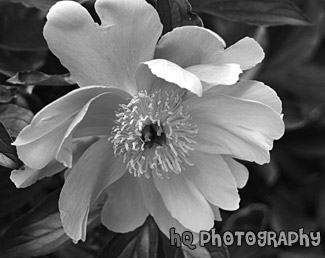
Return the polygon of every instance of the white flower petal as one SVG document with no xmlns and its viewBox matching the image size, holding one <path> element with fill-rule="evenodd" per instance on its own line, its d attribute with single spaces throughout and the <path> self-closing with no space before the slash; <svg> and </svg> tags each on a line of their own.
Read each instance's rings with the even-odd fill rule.
<svg viewBox="0 0 325 258">
<path fill-rule="evenodd" d="M 121 178 L 114 183 L 107 189 L 108 197 L 102 210 L 101 217 L 102 223 L 109 229 L 113 231 L 121 233 L 125 233 L 131 231 L 140 226 L 145 222 L 146 218 L 149 214 L 144 201 L 140 182 L 140 178 L 134 176 L 129 173 L 125 173 Z"/>
<path fill-rule="evenodd" d="M 174 228 L 177 233 L 181 234 L 185 231 L 189 231 L 189 229 L 184 227 L 179 221 L 172 217 L 170 213 L 167 209 L 161 196 L 154 184 L 152 177 L 148 179 L 144 177 L 140 177 L 143 196 L 146 206 L 148 210 L 153 217 L 159 228 L 169 239 L 170 235 L 170 228 Z M 194 242 L 198 242 L 198 233 L 193 232 Z"/>
<path fill-rule="evenodd" d="M 114 112 L 118 107 L 119 102 L 124 103 L 128 94 L 119 89 L 106 87 L 87 87 L 76 90 L 59 99 L 47 106 L 34 117 L 30 125 L 23 129 L 13 144 L 17 146 L 17 152 L 20 159 L 28 166 L 35 169 L 41 169 L 54 159 L 56 159 L 68 167 L 72 167 L 72 134 L 79 124 L 78 137 L 87 136 L 91 133 L 105 133 L 109 135 L 111 120 L 96 120 L 97 123 L 89 124 L 89 121 L 94 122 L 92 117 L 98 108 L 98 114 L 106 113 L 108 119 L 114 117 Z M 87 117 L 88 110 L 90 113 Z M 86 118 L 84 122 L 81 121 Z"/>
<path fill-rule="evenodd" d="M 183 171 L 185 177 L 189 179 L 193 183 L 209 202 L 225 210 L 235 210 L 239 208 L 239 202 L 240 200 L 237 189 L 237 184 L 229 168 L 223 158 L 219 155 L 197 152 L 193 152 L 191 155 L 191 160 L 196 165 L 192 166 L 188 166 L 185 171 Z"/>
<path fill-rule="evenodd" d="M 96 24 L 86 9 L 76 2 L 70 1 L 60 1 L 51 8 L 47 16 L 48 20 L 44 28 L 44 35 L 51 50 L 60 60 L 63 65 L 70 71 L 73 79 L 78 82 L 80 86 L 97 85 L 115 86 L 125 90 L 132 94 L 136 92 L 134 76 L 137 65 L 141 62 L 152 59 L 154 54 L 155 46 L 162 31 L 162 27 L 157 13 L 152 6 L 141 0 L 128 1 L 124 0 L 100 0 L 95 3 L 95 8 L 102 21 L 102 25 Z"/>
<path fill-rule="evenodd" d="M 37 181 L 42 179 L 46 177 L 49 177 L 53 175 L 62 171 L 65 167 L 60 163 L 56 161 L 51 161 L 47 166 L 42 169 L 39 170 L 26 167 L 23 169 L 12 170 L 10 178 L 13 183 L 14 183 L 17 188 L 24 188 L 29 186 L 33 184 Z"/>
<path fill-rule="evenodd" d="M 75 241 L 85 240 L 87 220 L 89 210 L 96 199 L 100 196 L 104 189 L 117 180 L 125 173 L 125 166 L 120 158 L 114 157 L 112 144 L 106 139 L 101 139 L 89 147 L 81 157 L 77 163 L 72 169 L 67 177 L 61 192 L 59 202 L 59 208 L 61 216 L 61 220 L 66 234 Z"/>
<path fill-rule="evenodd" d="M 202 81 L 208 84 L 213 86 L 221 84 L 225 84 L 228 85 L 236 83 L 239 79 L 239 74 L 243 72 L 238 64 L 224 64 L 222 65 L 196 65 L 186 68 L 186 70 L 194 74 Z"/>
<path fill-rule="evenodd" d="M 214 93 L 227 95 L 246 100 L 257 101 L 255 102 L 260 102 L 274 109 L 279 115 L 282 111 L 282 105 L 281 101 L 274 90 L 268 86 L 263 83 L 258 81 L 249 80 L 247 81 L 240 81 L 233 85 L 219 85 L 215 87 L 209 88 L 206 94 Z"/>
<path fill-rule="evenodd" d="M 217 221 L 222 221 L 221 213 L 220 212 L 220 208 L 216 206 L 211 204 L 211 206 L 210 204 L 212 210 L 214 214 L 214 219 Z"/>
<path fill-rule="evenodd" d="M 242 70 L 245 70 L 250 68 L 261 62 L 264 58 L 265 55 L 263 50 L 259 44 L 253 39 L 248 37 L 245 37 L 226 49 L 220 57 L 219 61 L 217 62 L 222 63 L 234 63 L 239 64 Z"/>
<path fill-rule="evenodd" d="M 36 140 L 47 134 L 52 131 L 55 131 L 59 126 L 63 124 L 73 116 L 77 114 L 82 108 L 85 105 L 92 99 L 97 96 L 103 93 L 112 93 L 117 95 L 121 98 L 127 99 L 131 96 L 123 91 L 119 89 L 111 87 L 99 86 L 90 86 L 75 90 L 60 98 L 45 107 L 35 115 L 30 125 L 26 127 L 22 130 L 13 144 L 17 146 L 26 144 Z"/>
<path fill-rule="evenodd" d="M 231 172 L 236 180 L 238 189 L 239 188 L 243 188 L 246 184 L 248 180 L 249 174 L 249 173 L 246 167 L 238 162 L 236 161 L 232 158 L 228 156 L 223 155 L 223 158 L 227 164 Z"/>
<path fill-rule="evenodd" d="M 153 179 L 154 183 L 158 190 L 164 202 L 166 207 L 174 218 L 178 220 L 183 226 L 195 232 L 199 232 L 201 230 L 208 230 L 212 228 L 214 219 L 213 213 L 210 206 L 202 194 L 191 181 L 181 174 L 173 176 L 173 175 L 168 179 L 159 177 L 153 172 Z"/>
<path fill-rule="evenodd" d="M 172 31 L 162 36 L 157 45 L 157 48 L 155 54 L 155 58 L 166 59 L 184 68 L 195 65 L 204 64 L 213 64 L 219 57 L 225 46 L 223 39 L 215 33 L 205 28 L 193 26 L 183 26 L 172 30 Z"/>
<path fill-rule="evenodd" d="M 166 34 L 159 40 L 155 54 L 155 58 L 159 58 L 166 59 L 179 65 L 184 68 L 195 65 L 208 64 L 218 65 L 231 64 L 239 64 L 241 69 L 244 70 L 251 68 L 262 61 L 264 57 L 264 53 L 262 48 L 254 39 L 246 37 L 237 42 L 233 45 L 225 49 L 225 44 L 222 38 L 210 30 L 193 26 L 185 26 L 183 27 L 177 28 Z"/>
<path fill-rule="evenodd" d="M 58 126 L 51 132 L 43 136 L 25 144 L 17 146 L 17 153 L 19 158 L 28 166 L 34 169 L 42 169 L 52 161 L 56 159 L 60 144 L 62 143 L 65 134 L 69 127 L 69 125 L 72 121 L 71 117 L 70 119 L 64 122 L 67 122 Z M 72 155 L 70 154 L 65 156 L 66 165 L 71 164 L 72 160 Z M 24 135 L 28 135 L 27 130 L 23 131 Z"/>
<path fill-rule="evenodd" d="M 205 152 L 219 154 L 227 154 L 243 160 L 254 161 L 260 164 L 269 163 L 269 151 L 273 146 L 273 140 L 278 139 L 284 134 L 284 124 L 281 116 L 272 109 L 265 105 L 257 102 L 244 100 L 224 95 L 211 93 L 200 98 L 194 97 L 189 99 L 184 102 L 190 112 L 194 122 L 197 124 L 199 132 L 196 140 L 198 143 L 195 149 Z"/>
</svg>

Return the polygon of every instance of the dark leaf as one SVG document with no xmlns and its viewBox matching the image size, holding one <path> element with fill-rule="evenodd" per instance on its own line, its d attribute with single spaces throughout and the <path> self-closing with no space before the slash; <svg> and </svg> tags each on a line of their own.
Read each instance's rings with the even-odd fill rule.
<svg viewBox="0 0 325 258">
<path fill-rule="evenodd" d="M 25 19 L 20 19 L 12 20 L 10 24 L 3 33 L 4 40 L 1 42 L 0 47 L 5 50 L 16 51 L 47 51 L 47 46 L 45 41 L 43 37 L 42 31 L 45 23 L 38 20 L 32 19 Z"/>
<path fill-rule="evenodd" d="M 155 7 L 159 15 L 161 21 L 163 25 L 163 34 L 164 34 L 170 31 L 174 28 L 182 26 L 190 25 L 195 26 L 203 26 L 201 18 L 196 14 L 192 12 L 192 8 L 190 4 L 187 0 L 146 0 L 150 3 Z"/>
<path fill-rule="evenodd" d="M 325 87 L 324 83 L 325 77 L 324 71 L 325 67 L 323 66 L 311 65 L 307 65 L 298 65 L 292 68 L 292 70 L 288 72 L 286 77 L 284 79 L 283 83 L 287 83 L 286 87 L 290 88 L 296 93 L 297 93 L 306 99 L 307 98 L 313 101 L 319 102 L 323 104 L 325 100 Z"/>
<path fill-rule="evenodd" d="M 270 58 L 265 65 L 265 73 L 269 72 L 269 76 L 272 78 L 276 72 L 282 73 L 287 72 L 289 66 L 291 67 L 299 64 L 308 62 L 316 53 L 317 50 L 322 41 L 323 28 L 324 24 L 324 10 L 318 1 L 305 1 L 305 6 L 304 11 L 310 18 L 314 26 L 290 27 L 272 28 L 269 35 L 271 41 L 270 43 L 271 47 L 268 52 Z M 286 69 L 282 69 L 285 65 Z"/>
<path fill-rule="evenodd" d="M 196 0 L 192 2 L 196 11 L 231 20 L 259 26 L 267 26 L 290 25 L 310 25 L 309 21 L 295 3 L 289 0 L 276 0 L 272 1 L 266 0 L 220 0 L 202 1 Z"/>
<path fill-rule="evenodd" d="M 65 243 L 71 241 L 64 231 L 62 226 L 58 209 L 58 205 L 59 191 L 56 191 L 46 198 L 43 202 L 28 213 L 13 223 L 6 231 L 3 237 L 1 249 L 2 251 L 1 255 L 7 258 L 16 257 L 27 257 L 44 255 L 53 252 Z M 88 220 L 88 228 L 92 228 L 99 224 L 99 209 L 90 213 Z"/>
<path fill-rule="evenodd" d="M 297 130 L 287 135 L 284 139 L 285 148 L 291 152 L 299 155 L 303 157 L 314 157 L 323 158 L 325 155 L 325 126 L 308 126 L 308 127 Z"/>
<path fill-rule="evenodd" d="M 300 129 L 314 123 L 324 117 L 325 112 L 322 107 L 321 103 L 317 102 L 308 102 L 299 100 L 286 100 L 283 104 L 283 113 L 285 114 L 284 119 L 286 131 L 290 131 Z M 297 141 L 298 143 L 301 141 Z"/>
<path fill-rule="evenodd" d="M 227 247 L 223 245 L 223 246 L 220 247 L 211 245 L 212 244 L 206 244 L 205 247 L 208 250 L 211 257 L 212 258 L 230 258 L 229 253 Z"/>
<path fill-rule="evenodd" d="M 158 241 L 158 232 L 157 227 L 151 216 L 149 216 L 144 224 L 141 228 L 129 233 L 125 234 L 117 234 L 106 246 L 98 257 L 99 258 L 104 258 L 108 257 L 113 258 L 131 258 L 135 257 L 148 258 L 153 258 L 157 257 Z"/>
<path fill-rule="evenodd" d="M 30 123 L 33 117 L 33 113 L 30 111 L 14 104 L 2 104 L 4 105 L 0 105 L 0 120 L 5 126 L 9 133 L 11 137 L 17 137 L 18 133 L 25 127 Z"/>
<path fill-rule="evenodd" d="M 223 232 L 228 231 L 232 232 L 239 231 L 246 232 L 251 231 L 256 233 L 263 230 L 266 230 L 269 218 L 267 214 L 268 214 L 268 207 L 263 204 L 251 204 L 237 211 L 230 216 L 225 223 L 222 229 Z M 248 246 L 243 236 L 242 245 L 237 245 L 235 244 L 228 247 L 229 253 L 231 258 L 252 257 L 259 257 L 257 254 L 262 250 L 256 245 Z"/>
<path fill-rule="evenodd" d="M 250 205 L 245 207 L 237 211 L 231 216 L 228 218 L 224 225 L 223 230 L 224 231 L 228 230 L 231 231 L 240 230 L 245 231 L 249 230 L 257 232 L 257 231 L 265 229 L 267 225 L 268 221 L 267 212 L 268 214 L 268 209 L 266 205 L 262 204 L 252 204 Z"/>
<path fill-rule="evenodd" d="M 11 51 L 7 51 L 5 52 L 0 49 L 0 73 L 8 77 L 13 75 L 19 71 L 30 70 L 30 69 L 34 70 L 38 69 L 44 64 L 47 51 L 42 51 L 30 52 L 26 54 L 26 52 L 22 53 L 18 52 L 16 53 Z"/>
<path fill-rule="evenodd" d="M 67 244 L 57 250 L 55 253 L 51 254 L 51 258 L 95 258 L 107 244 L 108 240 L 109 241 L 117 234 L 113 232 L 106 229 L 103 225 L 100 225 L 95 228 L 87 233 L 87 237 L 85 242 L 79 241 L 78 244 L 72 244 L 74 243 Z"/>
<path fill-rule="evenodd" d="M 289 190 L 284 188 L 279 190 L 277 196 L 274 196 L 272 202 L 271 200 L 272 205 L 271 218 L 270 223 L 273 229 L 277 231 L 295 231 L 297 232 L 299 228 L 303 228 L 305 232 L 308 232 L 316 230 L 316 222 L 313 217 L 309 216 L 307 208 L 303 200 L 303 193 L 300 188 L 298 191 Z M 315 190 L 317 190 L 316 186 L 313 184 Z M 315 194 L 311 194 L 311 196 L 315 197 Z M 306 187 L 308 186 L 306 182 Z M 304 180 L 307 181 L 307 179 Z"/>
<path fill-rule="evenodd" d="M 166 237 L 162 232 L 160 235 L 160 236 L 162 244 L 163 256 L 160 257 L 169 258 L 185 258 L 183 252 L 182 248 L 174 246 L 173 247 L 170 243 L 170 239 Z"/>
<path fill-rule="evenodd" d="M 48 50 L 47 46 L 42 33 L 45 20 L 43 16 L 41 16 L 39 11 L 35 9 L 29 9 L 21 5 L 15 4 L 10 4 L 10 1 L 1 1 L 0 6 L 0 72 L 5 75 L 10 76 L 16 72 L 22 70 L 33 69 L 37 69 L 44 63 Z"/>
<path fill-rule="evenodd" d="M 50 75 L 37 71 L 22 71 L 24 72 L 19 72 L 12 77 L 7 80 L 8 83 L 19 85 L 32 85 L 53 86 L 62 86 L 75 84 L 75 82 L 71 80 L 71 79 L 69 74 L 57 75 Z"/>
<path fill-rule="evenodd" d="M 1 26 L 0 27 L 1 36 L 0 41 L 0 48 L 4 50 L 15 51 L 47 51 L 47 45 L 44 38 L 42 33 L 45 21 L 38 10 L 30 10 L 20 5 L 12 5 L 8 4 L 1 7 L 0 12 L 1 16 L 0 21 Z"/>
<path fill-rule="evenodd" d="M 22 164 L 17 155 L 16 149 L 15 147 L 11 145 L 12 141 L 12 140 L 4 125 L 0 122 L 0 165 L 9 168 L 14 169 L 19 168 Z"/>
<path fill-rule="evenodd" d="M 2 218 L 9 214 L 12 214 L 22 207 L 24 205 L 31 201 L 35 194 L 39 189 L 41 184 L 35 184 L 25 189 L 17 189 L 14 184 L 10 179 L 10 169 L 2 167 L 0 167 L 0 218 Z M 0 241 L 1 244 L 1 238 Z"/>
<path fill-rule="evenodd" d="M 209 252 L 205 247 L 197 246 L 196 248 L 192 250 L 186 247 L 182 247 L 184 257 L 187 258 L 212 258 Z M 226 258 L 221 256 L 220 258 Z"/>
<path fill-rule="evenodd" d="M 4 85 L 0 85 L 0 103 L 7 103 L 14 99 L 16 96 L 17 98 L 17 87 L 13 86 Z"/>
</svg>

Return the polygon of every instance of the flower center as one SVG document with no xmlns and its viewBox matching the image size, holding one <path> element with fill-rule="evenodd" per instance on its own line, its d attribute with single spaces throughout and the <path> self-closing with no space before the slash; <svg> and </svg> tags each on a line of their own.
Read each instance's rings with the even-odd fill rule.
<svg viewBox="0 0 325 258">
<path fill-rule="evenodd" d="M 141 141 L 144 142 L 144 148 L 147 149 L 153 147 L 154 143 L 159 144 L 157 145 L 164 146 L 162 145 L 166 144 L 166 137 L 161 126 L 159 126 L 155 123 L 156 124 L 151 124 L 145 125 L 142 131 Z"/>
<path fill-rule="evenodd" d="M 193 165 L 190 159 L 190 152 L 194 150 L 196 142 L 194 139 L 198 132 L 197 126 L 193 123 L 190 115 L 182 105 L 182 101 L 181 97 L 173 92 L 169 93 L 160 90 L 148 95 L 145 91 L 139 92 L 127 105 L 121 104 L 119 110 L 116 114 L 117 119 L 116 124 L 113 128 L 110 140 L 113 144 L 114 152 L 115 156 L 121 156 L 129 172 L 137 176 L 144 175 L 149 178 L 151 171 L 155 172 L 158 176 L 169 178 L 170 173 L 179 174 L 184 168 L 184 164 Z"/>
</svg>

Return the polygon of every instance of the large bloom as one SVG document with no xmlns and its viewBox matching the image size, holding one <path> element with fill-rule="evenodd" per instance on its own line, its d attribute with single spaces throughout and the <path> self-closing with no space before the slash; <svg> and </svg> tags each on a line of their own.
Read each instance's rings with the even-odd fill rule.
<svg viewBox="0 0 325 258">
<path fill-rule="evenodd" d="M 15 142 L 20 159 L 27 165 L 26 169 L 13 171 L 11 177 L 18 187 L 25 187 L 44 177 L 52 175 L 67 167 L 66 178 L 59 201 L 62 223 L 67 234 L 76 241 L 85 239 L 87 218 L 90 209 L 105 200 L 101 216 L 103 224 L 113 231 L 127 232 L 141 225 L 150 213 L 160 228 L 167 236 L 171 227 L 175 227 L 177 232 L 208 230 L 213 226 L 214 220 L 220 220 L 219 208 L 232 211 L 238 208 L 240 200 L 237 189 L 244 186 L 248 177 L 247 169 L 232 158 L 253 161 L 262 164 L 269 161 L 269 152 L 274 140 L 282 136 L 284 129 L 281 113 L 281 102 L 274 91 L 259 81 L 237 81 L 240 73 L 261 61 L 264 56 L 262 49 L 253 39 L 245 38 L 227 49 L 221 37 L 206 29 L 190 26 L 177 28 L 161 37 L 162 25 L 154 8 L 143 0 L 97 0 L 95 8 L 101 21 L 99 26 L 81 5 L 68 1 L 60 1 L 50 10 L 44 30 L 45 37 L 51 50 L 69 70 L 74 79 L 81 87 L 47 106 L 36 115 L 31 123 L 20 133 Z"/>
</svg>

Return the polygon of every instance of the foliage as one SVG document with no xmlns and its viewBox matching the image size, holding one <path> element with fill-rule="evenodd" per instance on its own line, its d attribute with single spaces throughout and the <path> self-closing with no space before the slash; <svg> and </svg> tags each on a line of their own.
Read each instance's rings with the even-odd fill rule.
<svg viewBox="0 0 325 258">
<path fill-rule="evenodd" d="M 205 26 L 220 34 L 229 45 L 247 35 L 256 38 L 266 51 L 266 59 L 261 65 L 241 76 L 246 79 L 257 79 L 274 88 L 283 101 L 284 117 L 286 128 L 285 136 L 274 144 L 270 163 L 262 166 L 246 163 L 250 173 L 248 184 L 240 193 L 242 200 L 240 209 L 233 212 L 222 212 L 223 221 L 215 223 L 215 229 L 219 232 L 240 230 L 247 231 L 273 230 L 277 232 L 284 230 L 296 230 L 302 227 L 307 231 L 320 231 L 325 235 L 325 191 L 323 185 L 325 181 L 325 106 L 325 57 L 324 32 L 325 0 L 278 0 L 274 1 L 260 0 L 148 0 L 158 11 L 166 33 L 176 27 L 190 25 Z M 76 86 L 59 62 L 49 51 L 42 34 L 46 12 L 57 0 L 0 0 L 0 166 L 0 225 L 0 256 L 7 257 L 122 257 L 241 257 L 245 258 L 262 257 L 324 257 L 324 246 L 304 248 L 298 246 L 273 248 L 243 245 L 218 248 L 209 244 L 191 251 L 185 247 L 177 248 L 171 246 L 168 239 L 159 230 L 150 216 L 142 227 L 126 234 L 117 234 L 104 229 L 99 222 L 97 209 L 92 212 L 88 224 L 89 234 L 86 243 L 73 244 L 63 232 L 57 207 L 58 191 L 62 186 L 63 174 L 45 179 L 26 189 L 16 189 L 9 179 L 10 171 L 23 165 L 17 156 L 16 149 L 11 144 L 19 131 L 31 121 L 34 114 L 44 106 L 70 91 Z M 94 1 L 78 0 L 92 12 Z"/>
</svg>

